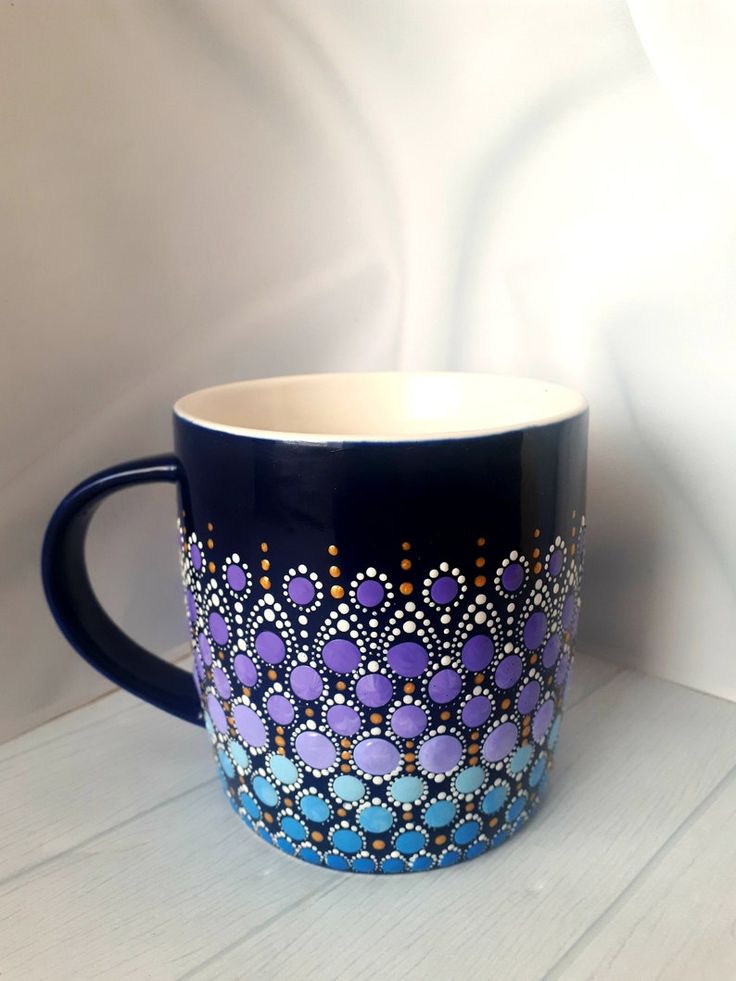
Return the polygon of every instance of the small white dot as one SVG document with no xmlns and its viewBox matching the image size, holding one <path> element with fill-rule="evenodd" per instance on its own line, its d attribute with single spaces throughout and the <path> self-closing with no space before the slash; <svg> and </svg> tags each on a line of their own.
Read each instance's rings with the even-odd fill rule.
<svg viewBox="0 0 736 981">
<path fill-rule="evenodd" d="M 483 690 L 481 686 L 475 686 L 473 689 L 473 695 L 476 696 L 482 694 Z"/>
<path fill-rule="evenodd" d="M 378 619 L 373 618 L 369 620 L 368 625 L 371 629 L 374 629 L 378 627 L 379 623 Z"/>
<path fill-rule="evenodd" d="M 416 608 L 414 601 L 410 601 L 405 604 L 405 608 L 407 612 L 414 612 Z"/>
<path fill-rule="evenodd" d="M 451 656 L 446 654 L 441 659 L 441 663 L 444 667 L 445 666 L 449 665 L 452 661 L 452 660 Z"/>
<path fill-rule="evenodd" d="M 449 570 L 449 564 L 446 562 L 442 562 L 439 567 L 441 571 L 446 572 L 450 571 Z"/>
<path fill-rule="evenodd" d="M 504 649 L 505 653 L 510 653 L 514 648 L 512 643 L 508 642 L 504 645 Z"/>
<path fill-rule="evenodd" d="M 515 550 L 513 550 L 510 554 L 510 556 L 509 556 L 511 560 L 515 560 L 518 558 L 518 554 L 520 554 Z"/>
<path fill-rule="evenodd" d="M 233 553 L 232 557 L 232 561 L 236 563 L 240 562 L 240 557 L 238 553 Z"/>
<path fill-rule="evenodd" d="M 406 704 L 412 704 L 413 700 L 411 695 L 405 695 L 403 698 L 403 702 Z"/>
<path fill-rule="evenodd" d="M 302 625 L 306 625 L 308 622 L 308 618 L 306 615 L 302 614 L 298 616 L 298 622 Z"/>
<path fill-rule="evenodd" d="M 217 594 L 213 594 L 212 598 L 212 602 L 214 606 L 219 606 L 219 601 L 220 603 L 219 597 Z"/>
<path fill-rule="evenodd" d="M 381 731 L 380 727 L 372 727 L 370 731 L 372 735 L 377 736 L 381 735 Z"/>
<path fill-rule="evenodd" d="M 273 684 L 273 688 L 275 692 L 279 693 L 283 691 L 283 686 L 281 683 L 277 682 Z"/>
<path fill-rule="evenodd" d="M 306 565 L 302 564 L 298 566 L 298 572 L 302 574 L 304 574 L 308 571 Z"/>
<path fill-rule="evenodd" d="M 239 638 L 237 644 L 238 648 L 243 651 L 247 650 L 247 646 L 245 642 L 242 638 Z"/>
<path fill-rule="evenodd" d="M 301 632 L 300 630 L 300 636 L 304 639 L 308 639 L 310 633 L 306 630 L 302 630 Z"/>
</svg>

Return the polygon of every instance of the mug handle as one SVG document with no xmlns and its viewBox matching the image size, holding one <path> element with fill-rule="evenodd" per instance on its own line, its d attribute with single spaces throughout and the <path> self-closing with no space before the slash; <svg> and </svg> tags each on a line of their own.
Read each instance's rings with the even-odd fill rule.
<svg viewBox="0 0 736 981">
<path fill-rule="evenodd" d="M 85 555 L 85 540 L 92 517 L 103 499 L 117 490 L 134 485 L 161 481 L 170 483 L 181 482 L 183 474 L 180 462 L 174 455 L 163 455 L 126 462 L 97 473 L 76 486 L 58 505 L 47 527 L 42 550 L 42 578 L 48 604 L 62 632 L 81 656 L 106 677 L 128 691 L 180 718 L 199 725 L 203 724 L 201 704 L 192 676 L 186 671 L 159 658 L 142 647 L 120 629 L 105 612 L 96 597 L 89 578 Z"/>
</svg>

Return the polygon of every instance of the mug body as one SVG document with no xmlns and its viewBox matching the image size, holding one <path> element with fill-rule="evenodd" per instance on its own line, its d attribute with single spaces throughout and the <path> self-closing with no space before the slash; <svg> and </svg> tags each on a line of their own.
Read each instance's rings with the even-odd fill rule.
<svg viewBox="0 0 736 981">
<path fill-rule="evenodd" d="M 579 612 L 584 539 L 587 408 L 576 392 L 542 382 L 481 374 L 389 374 L 302 376 L 241 383 L 193 393 L 175 406 L 175 449 L 183 472 L 180 507 L 181 561 L 194 656 L 194 675 L 224 787 L 233 808 L 251 829 L 290 855 L 334 869 L 389 873 L 449 866 L 500 844 L 528 821 L 543 794 L 557 741 Z"/>
</svg>

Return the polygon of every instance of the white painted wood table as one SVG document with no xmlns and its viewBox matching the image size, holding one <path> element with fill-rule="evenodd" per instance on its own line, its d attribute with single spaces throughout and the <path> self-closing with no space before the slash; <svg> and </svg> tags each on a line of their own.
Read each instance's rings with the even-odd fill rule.
<svg viewBox="0 0 736 981">
<path fill-rule="evenodd" d="M 524 831 L 501 848 L 467 864 L 427 874 L 367 877 L 321 870 L 289 858 L 261 842 L 236 819 L 220 790 L 204 734 L 118 692 L 0 747 L 0 977 L 43 979 L 129 978 L 180 979 L 460 979 L 716 979 L 736 977 L 736 705 L 579 654 L 547 802 Z"/>
</svg>

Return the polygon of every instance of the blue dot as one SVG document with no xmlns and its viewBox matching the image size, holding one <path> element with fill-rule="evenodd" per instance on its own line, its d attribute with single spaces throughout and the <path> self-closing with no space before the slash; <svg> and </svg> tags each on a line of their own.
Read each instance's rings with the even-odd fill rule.
<svg viewBox="0 0 736 981">
<path fill-rule="evenodd" d="M 506 821 L 510 824 L 514 823 L 523 811 L 527 803 L 527 798 L 523 793 L 511 803 L 506 813 Z"/>
<path fill-rule="evenodd" d="M 367 874 L 375 872 L 375 862 L 371 859 L 366 857 L 362 857 L 353 860 L 351 868 L 354 872 Z"/>
<path fill-rule="evenodd" d="M 330 807 L 321 797 L 315 794 L 309 794 L 301 798 L 299 805 L 302 812 L 308 820 L 321 823 L 327 820 L 330 815 Z"/>
<path fill-rule="evenodd" d="M 510 832 L 506 830 L 502 830 L 497 833 L 494 837 L 491 844 L 495 848 L 502 844 L 509 838 Z"/>
<path fill-rule="evenodd" d="M 206 730 L 212 739 L 214 739 L 216 735 L 214 727 L 210 717 L 208 713 L 204 711 L 204 718 L 205 726 Z"/>
<path fill-rule="evenodd" d="M 559 714 L 553 723 L 548 736 L 547 741 L 548 747 L 553 750 L 558 740 L 561 720 L 560 714 Z"/>
<path fill-rule="evenodd" d="M 277 805 L 279 800 L 279 794 L 271 783 L 262 776 L 258 775 L 252 780 L 252 788 L 256 795 L 266 806 L 273 807 Z"/>
<path fill-rule="evenodd" d="M 433 828 L 437 828 L 445 826 L 451 822 L 455 815 L 456 809 L 454 803 L 448 800 L 439 800 L 429 806 L 425 813 L 425 821 L 428 826 Z"/>
<path fill-rule="evenodd" d="M 547 762 L 546 754 L 542 754 L 535 763 L 531 771 L 529 778 L 529 783 L 531 787 L 536 787 L 546 772 Z"/>
<path fill-rule="evenodd" d="M 319 852 L 310 847 L 304 847 L 298 852 L 298 857 L 312 864 L 318 865 L 321 864 L 321 857 Z"/>
<path fill-rule="evenodd" d="M 425 836 L 419 831 L 414 830 L 403 832 L 397 836 L 395 843 L 395 847 L 401 854 L 408 855 L 414 854 L 423 848 L 426 842 Z"/>
<path fill-rule="evenodd" d="M 475 839 L 480 831 L 480 824 L 474 820 L 470 820 L 459 826 L 454 833 L 454 841 L 459 845 L 467 845 Z"/>
<path fill-rule="evenodd" d="M 360 826 L 365 830 L 372 833 L 381 833 L 387 831 L 393 823 L 394 817 L 392 812 L 387 808 L 380 806 L 369 806 L 361 811 L 358 818 Z"/>
<path fill-rule="evenodd" d="M 457 863 L 460 859 L 460 853 L 453 851 L 448 851 L 441 857 L 439 864 L 440 867 L 448 867 Z"/>
<path fill-rule="evenodd" d="M 355 802 L 361 799 L 366 791 L 363 784 L 357 777 L 346 775 L 342 775 L 334 781 L 333 788 L 335 795 L 340 799 L 347 802 Z"/>
<path fill-rule="evenodd" d="M 400 858 L 386 858 L 381 865 L 381 871 L 386 874 L 394 874 L 402 872 L 405 870 L 405 864 Z"/>
<path fill-rule="evenodd" d="M 254 827 L 253 822 L 248 816 L 244 814 L 240 814 L 241 819 L 246 826 L 251 829 Z"/>
<path fill-rule="evenodd" d="M 293 855 L 295 851 L 295 847 L 293 843 L 286 838 L 280 837 L 276 839 L 276 843 L 281 850 L 290 855 Z"/>
<path fill-rule="evenodd" d="M 272 837 L 268 830 L 264 827 L 261 827 L 258 832 L 261 838 L 268 843 L 270 844 L 274 843 Z"/>
<path fill-rule="evenodd" d="M 349 868 L 349 863 L 342 855 L 331 853 L 326 856 L 326 865 L 332 869 L 344 871 Z"/>
<path fill-rule="evenodd" d="M 397 801 L 401 803 L 411 803 L 419 799 L 423 793 L 425 788 L 424 781 L 418 777 L 406 776 L 397 779 L 391 784 L 390 791 L 392 797 Z"/>
<path fill-rule="evenodd" d="M 528 765 L 533 753 L 533 747 L 530 743 L 520 747 L 513 753 L 508 765 L 509 771 L 513 774 L 518 774 Z"/>
<path fill-rule="evenodd" d="M 229 778 L 234 777 L 235 771 L 232 762 L 222 749 L 220 749 L 217 754 L 220 766 Z"/>
<path fill-rule="evenodd" d="M 411 870 L 419 872 L 432 868 L 433 864 L 433 860 L 431 856 L 427 855 L 418 855 L 413 860 L 411 864 Z"/>
<path fill-rule="evenodd" d="M 491 814 L 500 810 L 505 803 L 508 797 L 508 786 L 500 785 L 491 789 L 485 796 L 481 804 L 482 811 L 486 814 Z"/>
<path fill-rule="evenodd" d="M 275 778 L 284 784 L 290 785 L 295 783 L 298 778 L 298 772 L 294 763 L 285 757 L 278 754 L 274 754 L 269 757 L 268 764 L 271 771 Z"/>
<path fill-rule="evenodd" d="M 336 849 L 347 854 L 354 854 L 361 850 L 363 843 L 361 837 L 356 832 L 346 829 L 338 829 L 332 836 L 332 843 Z"/>
<path fill-rule="evenodd" d="M 228 744 L 228 748 L 230 755 L 237 766 L 246 771 L 250 766 L 250 759 L 248 753 L 240 743 L 233 739 L 231 739 Z"/>
<path fill-rule="evenodd" d="M 455 778 L 455 786 L 458 792 L 464 794 L 472 793 L 480 787 L 485 777 L 485 772 L 482 766 L 472 766 L 466 768 L 459 772 Z"/>
<path fill-rule="evenodd" d="M 241 791 L 240 794 L 240 801 L 242 806 L 249 816 L 254 820 L 258 820 L 261 815 L 260 809 L 254 798 L 245 792 Z"/>
<path fill-rule="evenodd" d="M 284 816 L 281 821 L 281 827 L 283 832 L 296 842 L 303 842 L 307 837 L 307 829 L 297 820 L 290 816 Z"/>
<path fill-rule="evenodd" d="M 465 854 L 467 859 L 471 859 L 485 853 L 489 848 L 489 842 L 485 841 L 478 841 L 467 850 Z"/>
</svg>

